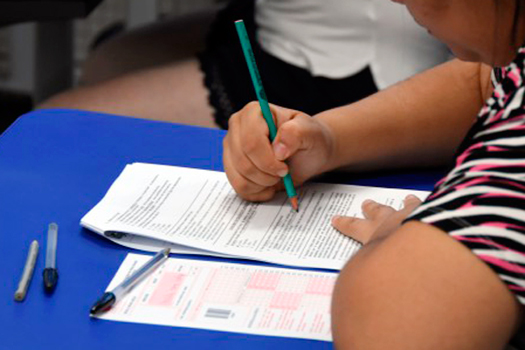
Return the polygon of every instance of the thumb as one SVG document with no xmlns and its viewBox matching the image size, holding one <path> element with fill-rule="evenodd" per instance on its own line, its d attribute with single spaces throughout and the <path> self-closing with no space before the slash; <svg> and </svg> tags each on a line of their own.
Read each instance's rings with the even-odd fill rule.
<svg viewBox="0 0 525 350">
<path fill-rule="evenodd" d="M 281 141 L 277 141 L 277 137 L 276 139 L 272 145 L 275 156 L 277 160 L 282 161 L 283 161 L 288 158 L 290 154 L 289 147 L 288 147 Z"/>
<path fill-rule="evenodd" d="M 302 148 L 307 137 L 307 129 L 304 124 L 306 124 L 302 117 L 295 117 L 295 118 L 282 124 L 279 128 L 275 139 L 272 145 L 276 159 L 283 161 L 289 158 Z M 303 118 L 309 118 L 311 117 L 305 116 Z"/>
</svg>

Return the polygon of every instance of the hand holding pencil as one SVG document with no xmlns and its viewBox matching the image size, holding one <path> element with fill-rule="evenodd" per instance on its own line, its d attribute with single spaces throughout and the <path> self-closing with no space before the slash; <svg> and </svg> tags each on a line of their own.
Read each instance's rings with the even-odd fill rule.
<svg viewBox="0 0 525 350">
<path fill-rule="evenodd" d="M 333 143 L 331 134 L 327 127 L 320 121 L 301 112 L 272 105 L 267 106 L 275 126 L 272 136 L 272 129 L 264 115 L 260 97 L 258 102 L 252 102 L 231 117 L 228 133 L 224 141 L 224 167 L 229 180 L 236 192 L 244 199 L 254 201 L 265 201 L 271 199 L 277 191 L 283 188 L 283 177 L 291 172 L 294 186 L 298 186 L 308 179 L 324 171 L 329 170 L 327 166 L 333 152 Z"/>
</svg>

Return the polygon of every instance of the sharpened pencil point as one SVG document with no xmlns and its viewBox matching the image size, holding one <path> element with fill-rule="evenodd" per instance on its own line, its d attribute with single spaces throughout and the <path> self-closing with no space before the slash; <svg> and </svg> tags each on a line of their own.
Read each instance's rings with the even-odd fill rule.
<svg viewBox="0 0 525 350">
<path fill-rule="evenodd" d="M 298 201 L 297 197 L 291 197 L 290 200 L 291 205 L 293 209 L 297 212 L 298 212 Z"/>
</svg>

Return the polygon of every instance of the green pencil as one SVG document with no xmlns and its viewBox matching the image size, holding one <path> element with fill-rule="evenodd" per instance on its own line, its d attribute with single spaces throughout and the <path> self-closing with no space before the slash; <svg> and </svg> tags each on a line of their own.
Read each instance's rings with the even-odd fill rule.
<svg viewBox="0 0 525 350">
<path fill-rule="evenodd" d="M 277 130 L 262 83 L 260 75 L 256 64 L 255 59 L 249 39 L 243 20 L 237 20 L 235 24 L 242 48 L 248 67 L 250 74 L 261 109 L 264 118 L 269 128 L 270 138 L 272 143 L 277 134 Z M 298 212 L 298 204 L 297 195 L 290 173 L 288 173 L 283 179 L 287 195 L 294 210 Z"/>
</svg>

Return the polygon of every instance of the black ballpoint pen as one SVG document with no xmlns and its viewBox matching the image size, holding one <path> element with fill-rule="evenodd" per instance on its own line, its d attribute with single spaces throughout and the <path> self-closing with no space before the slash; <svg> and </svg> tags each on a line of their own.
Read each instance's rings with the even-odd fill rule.
<svg viewBox="0 0 525 350">
<path fill-rule="evenodd" d="M 90 311 L 90 315 L 96 315 L 102 312 L 106 311 L 130 289 L 144 277 L 161 263 L 168 258 L 170 252 L 170 248 L 165 248 L 159 252 L 147 262 L 127 278 L 115 288 L 112 291 L 104 293 L 100 299 L 93 305 Z"/>
</svg>

